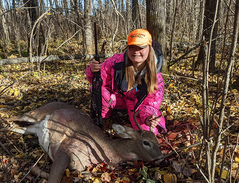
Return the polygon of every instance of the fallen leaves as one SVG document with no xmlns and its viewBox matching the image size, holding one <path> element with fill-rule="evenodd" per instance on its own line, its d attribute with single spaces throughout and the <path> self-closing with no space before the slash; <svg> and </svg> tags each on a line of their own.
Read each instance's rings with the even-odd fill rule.
<svg viewBox="0 0 239 183">
<path fill-rule="evenodd" d="M 101 181 L 104 182 L 111 182 L 111 177 L 109 173 L 107 172 L 103 172 L 105 173 L 102 173 L 101 177 Z"/>
<path fill-rule="evenodd" d="M 229 175 L 229 172 L 225 170 L 222 170 L 222 174 L 220 169 L 216 167 L 217 168 L 215 168 L 217 173 L 218 173 L 219 176 L 221 172 L 221 178 L 223 179 L 227 179 Z"/>
<path fill-rule="evenodd" d="M 167 183 L 177 183 L 177 178 L 175 174 L 167 173 L 169 174 L 165 174 L 164 177 L 164 182 Z"/>
<path fill-rule="evenodd" d="M 167 121 L 166 125 L 169 133 L 158 135 L 160 147 L 164 155 L 175 153 L 162 161 L 159 165 L 155 163 L 147 164 L 143 164 L 139 162 L 125 166 L 112 168 L 108 165 L 100 164 L 93 167 L 88 167 L 87 171 L 79 173 L 67 170 L 63 179 L 63 183 L 82 181 L 89 182 L 122 182 L 127 183 L 135 181 L 140 182 L 167 182 L 186 181 L 191 182 L 199 177 L 194 176 L 197 174 L 201 178 L 195 166 L 195 162 L 198 162 L 200 148 L 198 146 L 184 149 L 178 152 L 178 149 L 190 146 L 197 142 L 200 142 L 201 136 L 199 115 L 201 115 L 201 97 L 199 88 L 197 83 L 174 79 L 165 85 L 165 96 L 161 106 L 161 110 Z M 0 114 L 2 118 L 6 118 L 26 112 L 41 106 L 52 101 L 63 101 L 72 104 L 90 115 L 90 100 L 89 83 L 85 77 L 85 67 L 83 61 L 62 61 L 57 64 L 50 63 L 46 63 L 46 69 L 34 73 L 24 78 L 8 90 L 0 99 Z M 5 153 L 1 158 L 0 169 L 0 182 L 10 179 L 16 182 L 21 180 L 41 155 L 43 153 L 38 144 L 37 140 L 32 136 L 19 136 L 14 133 L 4 134 L 0 134 L 2 144 L 14 155 L 8 155 L 0 146 L 0 150 Z M 238 91 L 234 88 L 230 93 L 230 100 L 226 102 L 227 111 L 230 116 L 224 118 L 228 123 L 235 120 L 238 116 L 239 102 Z M 9 71 L 14 72 L 18 69 L 28 69 L 27 63 L 20 66 L 4 66 L 2 75 L 0 73 L 0 84 L 4 82 L 9 84 L 26 73 L 26 71 L 19 71 L 18 75 L 9 73 Z M 107 127 L 106 132 L 112 134 L 111 123 L 118 123 L 130 126 L 127 111 L 118 111 L 112 111 L 112 117 L 106 120 Z M 38 163 L 39 169 L 49 173 L 51 162 L 48 158 L 43 158 Z M 235 174 L 239 161 L 239 150 L 237 149 L 233 158 L 234 161 L 232 165 L 233 170 L 231 174 Z M 35 181 L 37 182 L 44 181 L 29 173 L 25 180 L 31 182 Z M 234 129 L 224 133 L 231 137 L 231 143 L 236 143 Z M 222 171 L 222 178 L 225 179 L 229 176 L 226 169 Z M 230 157 L 231 150 L 229 147 L 226 152 L 227 157 Z M 222 154 L 218 153 L 218 160 L 220 164 Z M 235 131 L 238 130 L 239 122 L 235 123 Z M 7 167 L 7 174 L 1 170 Z M 199 158 L 204 163 L 204 157 Z M 0 90 L 4 89 L 4 86 L 0 86 Z M 176 69 L 180 72 L 180 67 Z"/>
</svg>

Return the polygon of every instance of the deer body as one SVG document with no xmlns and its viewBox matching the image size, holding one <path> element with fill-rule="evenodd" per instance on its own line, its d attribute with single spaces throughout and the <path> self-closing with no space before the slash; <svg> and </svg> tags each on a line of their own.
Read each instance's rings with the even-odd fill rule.
<svg viewBox="0 0 239 183">
<path fill-rule="evenodd" d="M 13 131 L 24 134 L 34 134 L 38 136 L 39 142 L 44 149 L 49 155 L 53 162 L 50 173 L 48 182 L 55 183 L 60 182 L 63 173 L 66 167 L 80 171 L 93 164 L 103 163 L 116 164 L 129 160 L 138 160 L 152 161 L 163 156 L 158 146 L 158 141 L 153 132 L 135 130 L 131 128 L 113 124 L 113 128 L 118 135 L 123 138 L 115 139 L 111 139 L 97 126 L 93 124 L 93 120 L 85 113 L 67 104 L 59 102 L 53 102 L 27 113 L 20 117 L 14 117 L 7 120 L 10 121 L 24 121 L 33 122 L 34 124 L 26 128 L 12 128 L 11 131 Z"/>
</svg>

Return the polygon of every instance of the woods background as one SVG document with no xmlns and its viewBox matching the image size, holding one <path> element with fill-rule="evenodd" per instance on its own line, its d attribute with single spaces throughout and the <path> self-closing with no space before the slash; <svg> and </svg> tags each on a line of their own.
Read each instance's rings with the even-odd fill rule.
<svg viewBox="0 0 239 183">
<path fill-rule="evenodd" d="M 165 98 L 162 105 L 167 117 L 168 122 L 174 123 L 175 120 L 192 120 L 197 121 L 199 127 L 193 139 L 191 134 L 190 144 L 192 139 L 200 143 L 194 155 L 189 153 L 185 161 L 188 162 L 188 156 L 195 160 L 192 164 L 197 168 L 197 175 L 195 179 L 202 179 L 208 182 L 225 181 L 232 182 L 237 180 L 239 156 L 238 143 L 238 116 L 239 96 L 238 92 L 239 84 L 238 40 L 239 0 L 96 0 L 0 0 L 0 75 L 1 97 L 0 101 L 1 111 L 8 111 L 2 113 L 2 117 L 7 117 L 28 111 L 33 108 L 38 107 L 53 100 L 61 100 L 72 104 L 89 113 L 88 102 L 90 98 L 89 87 L 84 75 L 86 65 L 94 56 L 94 36 L 93 23 L 96 22 L 100 53 L 102 58 L 107 58 L 113 54 L 123 52 L 127 45 L 127 35 L 136 28 L 149 29 L 154 39 L 162 45 L 164 56 L 163 73 L 165 77 Z M 60 60 L 71 60 L 68 62 L 55 62 Z M 28 63 L 25 65 L 17 65 L 17 63 Z M 172 148 L 178 148 L 172 144 Z M 42 85 L 36 86 L 38 82 Z M 169 134 L 173 134 L 169 129 Z"/>
<path fill-rule="evenodd" d="M 33 0 L 23 1 L 11 0 L 13 1 L 2 0 L 0 3 L 0 29 L 1 47 L 0 58 L 9 58 L 13 53 L 17 52 L 15 56 L 19 57 L 24 56 L 29 56 L 30 42 L 32 45 L 32 52 L 33 56 L 39 56 L 50 55 L 52 44 L 56 47 L 66 40 L 70 38 L 75 41 L 73 45 L 68 45 L 66 51 L 59 54 L 81 54 L 94 53 L 93 45 L 94 41 L 93 26 L 93 22 L 97 22 L 99 38 L 102 40 L 101 46 L 106 40 L 106 51 L 104 48 L 103 53 L 113 53 L 122 51 L 124 48 L 122 45 L 126 45 L 127 36 L 133 29 L 140 28 L 148 29 L 152 34 L 154 39 L 162 45 L 165 58 L 171 61 L 183 49 L 188 49 L 201 41 L 203 36 L 209 42 L 212 25 L 213 29 L 210 59 L 210 71 L 215 70 L 215 60 L 216 50 L 223 49 L 227 49 L 222 59 L 226 59 L 229 53 L 227 48 L 230 43 L 233 29 L 233 24 L 235 3 L 231 1 L 193 0 L 169 0 L 165 1 L 161 0 L 157 1 L 135 0 L 107 0 L 103 1 L 83 0 L 85 1 L 75 0 L 68 1 L 66 0 L 59 1 Z M 122 43 L 117 50 L 113 45 L 114 41 Z M 14 50 L 10 50 L 10 44 L 14 44 Z M 215 23 L 214 18 L 215 12 L 217 11 Z M 29 42 L 31 35 L 32 30 L 32 41 Z M 201 51 L 199 57 L 199 62 L 201 59 Z M 167 52 L 168 58 L 165 57 Z M 166 68 L 166 63 L 163 67 Z"/>
</svg>

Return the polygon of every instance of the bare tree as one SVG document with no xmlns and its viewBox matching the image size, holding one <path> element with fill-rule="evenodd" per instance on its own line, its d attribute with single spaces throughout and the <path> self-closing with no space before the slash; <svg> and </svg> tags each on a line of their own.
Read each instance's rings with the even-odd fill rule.
<svg viewBox="0 0 239 183">
<path fill-rule="evenodd" d="M 4 10 L 0 1 L 0 15 L 3 15 L 1 17 L 3 30 L 5 35 L 6 42 L 6 46 L 7 44 L 9 47 L 10 42 L 10 38 L 8 28 L 7 22 L 5 17 Z"/>
<path fill-rule="evenodd" d="M 20 34 L 19 21 L 20 23 L 19 19 L 20 19 L 18 15 L 17 17 L 16 6 L 15 0 L 13 0 L 12 3 L 13 8 L 12 15 L 12 25 L 13 25 L 15 30 L 14 33 L 15 38 L 17 46 L 18 53 L 21 58 L 21 50 L 19 42 L 20 38 Z"/>
<path fill-rule="evenodd" d="M 174 4 L 173 2 L 174 5 L 173 18 L 171 31 L 170 40 L 170 44 L 169 42 L 170 46 L 169 44 L 170 48 L 169 57 L 169 61 L 173 60 L 172 59 L 173 45 L 174 34 L 176 21 L 177 12 L 178 4 L 178 0 L 174 0 Z"/>
<path fill-rule="evenodd" d="M 215 146 L 213 147 L 212 162 L 212 168 L 211 166 L 212 174 L 212 183 L 216 182 L 215 181 L 214 177 L 215 175 L 215 171 L 217 155 L 217 152 L 221 143 L 223 129 L 224 119 L 225 105 L 227 97 L 231 74 L 235 59 L 235 52 L 238 39 L 239 18 L 239 0 L 236 0 L 235 10 L 234 21 L 233 31 L 231 48 L 230 51 L 230 56 L 228 60 L 228 63 L 226 71 L 225 76 L 223 91 L 222 98 L 220 106 L 219 120 L 218 123 L 219 128 L 217 128 L 217 130 L 215 134 Z M 217 0 L 219 1 L 221 0 Z"/>
<path fill-rule="evenodd" d="M 29 1 L 28 0 L 24 0 L 25 8 L 27 8 L 26 14 L 27 14 L 26 18 L 27 20 L 27 24 L 28 42 L 28 50 L 30 46 L 30 41 L 32 41 L 33 49 L 33 54 L 34 52 L 37 56 L 38 55 L 42 54 L 43 45 L 45 44 L 45 39 L 43 29 L 41 24 L 40 22 L 35 30 L 34 28 L 34 36 L 32 40 L 30 40 L 30 34 L 32 30 L 34 24 L 38 18 L 39 16 L 39 11 L 37 7 L 38 7 L 38 2 L 37 0 L 33 0 Z"/>
<path fill-rule="evenodd" d="M 131 10 L 130 12 L 131 9 L 130 4 L 130 0 L 126 0 L 126 15 L 127 29 L 127 34 L 126 32 L 127 36 L 131 31 L 131 22 L 130 24 L 131 17 L 131 12 L 130 14 Z"/>
<path fill-rule="evenodd" d="M 30 42 L 30 33 L 34 24 L 34 23 L 37 19 L 37 8 L 35 8 L 39 5 L 38 4 L 37 0 L 27 1 L 29 0 L 24 0 L 25 8 L 27 9 L 26 14 L 27 14 L 26 19 L 27 26 L 28 38 L 28 48 L 29 50 Z M 34 38 L 33 43 L 36 43 L 34 42 L 35 38 L 34 36 Z M 34 49 L 35 48 L 35 44 L 32 45 L 34 45 Z M 35 33 L 33 34 L 35 35 Z"/>
<path fill-rule="evenodd" d="M 232 43 L 230 47 L 230 52 L 229 57 L 227 60 L 227 67 L 225 71 L 223 80 L 224 84 L 219 83 L 222 93 L 221 97 L 220 102 L 219 112 L 219 118 L 217 121 L 218 128 L 213 128 L 213 123 L 215 120 L 211 118 L 210 114 L 209 105 L 209 89 L 208 84 L 210 65 L 210 53 L 211 49 L 210 48 L 212 44 L 213 40 L 213 31 L 216 24 L 217 18 L 217 8 L 219 5 L 220 0 L 216 0 L 216 10 L 214 16 L 212 20 L 212 24 L 209 41 L 208 42 L 204 41 L 204 46 L 202 46 L 203 53 L 204 57 L 203 81 L 203 95 L 202 93 L 203 101 L 203 117 L 201 121 L 203 131 L 205 152 L 206 158 L 206 166 L 205 170 L 208 173 L 203 177 L 208 181 L 206 182 L 212 183 L 216 182 L 215 179 L 215 174 L 216 164 L 218 157 L 218 152 L 220 144 L 222 144 L 222 138 L 225 131 L 230 127 L 226 127 L 224 119 L 226 114 L 225 111 L 225 104 L 227 100 L 229 84 L 235 59 L 235 53 L 238 37 L 239 15 L 239 0 L 236 0 L 234 19 L 233 31 L 232 38 Z M 214 100 L 218 100 L 217 96 Z M 221 166 L 223 170 L 223 162 Z M 232 182 L 230 177 L 230 182 Z M 224 148 L 226 149 L 226 145 Z"/>
<path fill-rule="evenodd" d="M 91 0 L 84 0 L 84 26 L 85 24 L 84 28 L 85 28 L 83 33 L 84 43 L 84 52 L 86 53 L 90 52 L 92 48 L 93 42 L 92 25 L 91 18 L 90 18 L 92 10 L 91 7 Z"/>
<path fill-rule="evenodd" d="M 78 25 L 81 25 L 81 15 L 80 17 L 81 12 L 80 5 L 81 5 L 79 1 L 80 0 L 74 0 L 73 8 L 75 12 L 75 23 L 77 24 L 74 24 L 74 33 L 79 29 Z M 80 40 L 80 34 L 77 34 L 78 40 Z"/>
<path fill-rule="evenodd" d="M 215 12 L 219 12 L 220 2 L 219 0 L 219 4 L 217 11 L 216 9 L 216 5 L 217 1 L 213 0 L 206 0 L 205 5 L 204 19 L 203 26 L 203 34 L 201 35 L 205 36 L 205 40 L 208 42 L 210 38 L 210 35 L 213 23 L 215 22 L 211 21 L 214 19 Z M 216 42 L 218 26 L 218 15 L 220 14 L 217 14 L 217 20 L 214 27 L 212 37 L 212 41 L 210 53 L 210 72 L 213 72 L 215 69 L 216 49 Z M 196 61 L 196 66 L 199 66 L 202 60 L 202 49 L 200 49 L 200 50 L 197 62 Z"/>
<path fill-rule="evenodd" d="M 132 0 L 132 14 L 133 28 L 135 29 L 142 28 L 141 25 L 140 18 L 139 5 L 138 0 Z"/>
<path fill-rule="evenodd" d="M 65 20 L 65 25 L 66 29 L 65 29 L 67 33 L 67 38 L 71 36 L 71 32 L 70 34 L 71 30 L 70 21 L 69 22 L 70 18 L 70 17 L 68 9 L 69 6 L 67 0 L 63 0 L 64 11 L 66 19 Z"/>
<path fill-rule="evenodd" d="M 198 25 L 196 37 L 196 40 L 201 40 L 202 38 L 203 23 L 204 15 L 204 10 L 205 0 L 200 0 L 199 15 L 197 21 L 198 21 L 197 25 Z"/>
<path fill-rule="evenodd" d="M 172 17 L 171 12 L 174 12 L 172 11 L 171 10 L 173 6 L 172 5 L 172 0 L 167 0 L 166 3 L 166 26 L 167 24 L 166 29 L 166 34 L 169 34 L 170 29 L 169 25 L 171 24 Z"/>
<path fill-rule="evenodd" d="M 146 3 L 146 8 L 147 24 L 147 28 L 152 35 L 153 39 L 161 44 L 164 55 L 164 59 L 162 72 L 167 72 L 166 52 L 166 34 L 165 30 L 166 22 L 165 0 L 147 0 Z"/>
</svg>

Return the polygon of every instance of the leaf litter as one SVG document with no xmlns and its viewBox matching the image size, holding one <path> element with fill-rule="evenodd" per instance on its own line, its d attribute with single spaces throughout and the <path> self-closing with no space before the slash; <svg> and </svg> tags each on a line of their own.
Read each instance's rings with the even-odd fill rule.
<svg viewBox="0 0 239 183">
<path fill-rule="evenodd" d="M 199 84 L 195 81 L 179 78 L 171 77 L 165 84 L 165 93 L 163 102 L 161 106 L 161 110 L 166 119 L 168 132 L 158 135 L 159 145 L 163 154 L 168 156 L 164 160 L 146 163 L 141 161 L 129 162 L 114 167 L 104 164 L 100 164 L 89 167 L 83 172 L 71 171 L 66 168 L 62 183 L 71 182 L 121 182 L 125 183 L 132 182 L 185 182 L 195 180 L 204 180 L 196 166 L 199 161 L 200 145 L 202 134 L 200 124 L 199 115 L 202 109 L 202 99 Z M 45 63 L 45 71 L 43 67 L 40 70 L 26 76 L 9 88 L 0 98 L 0 105 L 1 127 L 8 125 L 4 119 L 30 111 L 52 101 L 60 101 L 68 103 L 77 107 L 90 115 L 90 94 L 89 89 L 90 85 L 85 76 L 85 69 L 89 61 L 77 60 L 69 61 L 51 62 Z M 37 175 L 43 171 L 49 173 L 51 161 L 43 151 L 39 145 L 36 137 L 29 135 L 21 135 L 11 132 L 0 132 L 1 143 L 0 150 L 1 154 L 0 173 L 0 182 L 10 181 L 13 182 L 43 182 L 46 180 Z M 12 65 L 2 66 L 0 76 L 0 91 L 2 91 L 6 86 L 26 73 L 29 68 L 27 63 L 26 64 Z M 226 108 L 229 117 L 224 120 L 230 125 L 238 119 L 239 95 L 237 89 L 230 90 Z M 126 110 L 113 110 L 110 118 L 106 120 L 105 133 L 109 134 L 112 138 L 116 138 L 111 127 L 112 123 L 118 123 L 131 127 Z M 235 123 L 234 128 L 226 131 L 230 140 L 232 145 L 236 145 L 236 137 L 235 135 L 239 128 L 239 124 Z M 234 175 L 238 166 L 239 158 L 239 149 L 235 150 L 235 164 L 233 167 Z M 176 74 L 187 74 L 189 72 L 182 71 L 182 66 L 178 65 L 173 67 Z M 228 170 L 223 170 L 222 177 L 225 180 L 228 176 Z M 221 160 L 222 154 L 219 153 L 218 166 Z M 195 77 L 201 78 L 199 71 Z M 200 161 L 205 161 L 205 157 L 202 156 Z M 231 153 L 230 147 L 225 153 Z M 220 173 L 220 169 L 216 172 Z"/>
</svg>

